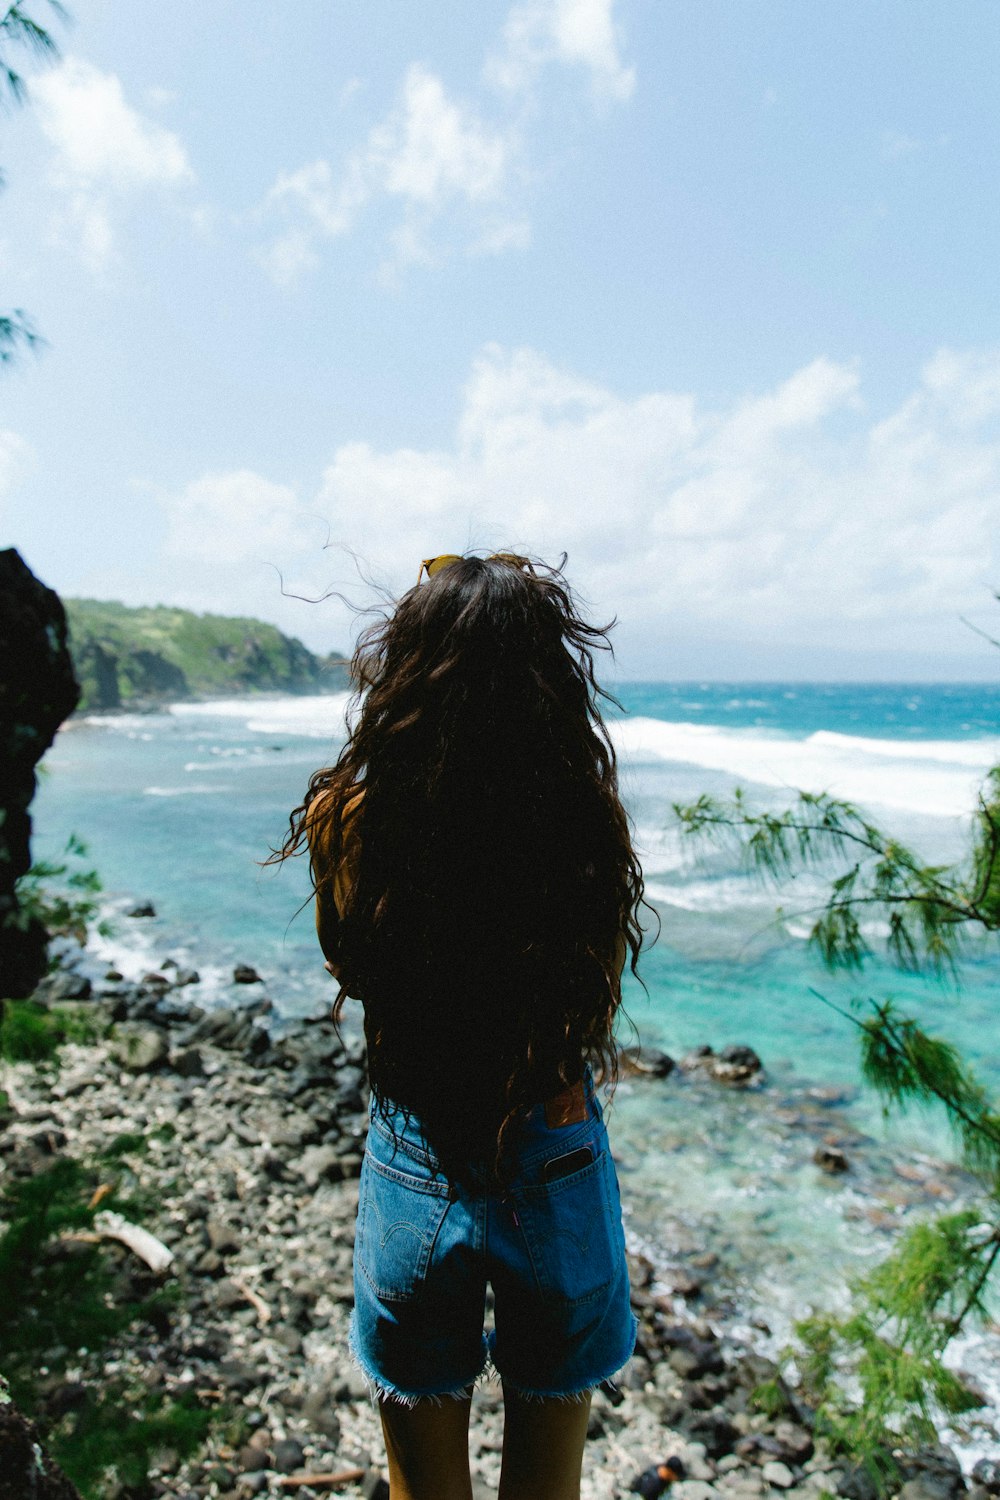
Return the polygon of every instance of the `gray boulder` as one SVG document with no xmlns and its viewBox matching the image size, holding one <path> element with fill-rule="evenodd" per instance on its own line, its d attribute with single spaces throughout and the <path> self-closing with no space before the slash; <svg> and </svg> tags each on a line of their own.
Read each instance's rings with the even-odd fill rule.
<svg viewBox="0 0 1000 1500">
<path fill-rule="evenodd" d="M 112 1057 L 127 1071 L 138 1073 L 151 1071 L 159 1067 L 166 1061 L 168 1054 L 168 1044 L 163 1032 L 156 1027 L 136 1022 L 126 1022 L 117 1027 L 109 1048 Z"/>
</svg>

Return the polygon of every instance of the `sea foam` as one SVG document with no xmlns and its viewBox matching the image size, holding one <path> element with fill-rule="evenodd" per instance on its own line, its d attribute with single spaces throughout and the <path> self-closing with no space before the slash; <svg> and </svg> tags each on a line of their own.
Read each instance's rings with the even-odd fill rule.
<svg viewBox="0 0 1000 1500">
<path fill-rule="evenodd" d="M 269 735 L 290 735 L 327 740 L 344 738 L 346 734 L 345 713 L 352 694 L 342 693 L 295 697 L 219 699 L 201 703 L 179 703 L 169 706 L 171 715 L 184 719 L 195 720 L 219 718 L 241 720 L 249 733 Z"/>
<path fill-rule="evenodd" d="M 768 786 L 823 791 L 852 801 L 943 817 L 967 815 L 975 806 L 978 789 L 985 773 L 1000 760 L 1000 739 L 987 738 L 955 742 L 870 739 L 821 730 L 803 738 L 638 717 L 614 721 L 609 727 L 623 761 L 638 766 L 664 762 L 692 765 L 727 773 L 738 779 Z"/>
</svg>

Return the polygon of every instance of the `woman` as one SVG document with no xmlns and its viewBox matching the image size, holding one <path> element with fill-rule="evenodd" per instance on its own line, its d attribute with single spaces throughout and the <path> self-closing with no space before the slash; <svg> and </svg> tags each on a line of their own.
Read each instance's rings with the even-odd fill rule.
<svg viewBox="0 0 1000 1500">
<path fill-rule="evenodd" d="M 360 1188 L 351 1346 L 379 1399 L 394 1500 L 469 1500 L 468 1428 L 472 1385 L 490 1361 L 503 1379 L 505 1422 L 500 1500 L 576 1500 L 592 1390 L 626 1363 L 634 1344 L 618 1187 L 591 1070 L 614 1079 L 613 1029 L 625 956 L 638 960 L 642 882 L 617 789 L 615 757 L 600 715 L 592 652 L 608 646 L 605 632 L 582 620 L 562 573 L 509 554 L 432 558 L 390 615 L 362 635 L 352 664 L 358 699 L 356 721 L 335 766 L 313 775 L 304 804 L 293 814 L 285 854 L 308 842 L 321 946 L 339 985 L 335 1019 L 349 996 L 363 1000 L 373 1109 Z M 487 1281 L 495 1298 L 495 1329 L 483 1333 Z"/>
</svg>

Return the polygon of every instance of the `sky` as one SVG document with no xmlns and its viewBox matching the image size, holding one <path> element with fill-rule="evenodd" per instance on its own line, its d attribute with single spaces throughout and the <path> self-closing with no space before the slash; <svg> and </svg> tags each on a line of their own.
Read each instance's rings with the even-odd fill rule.
<svg viewBox="0 0 1000 1500">
<path fill-rule="evenodd" d="M 57 67 L 27 66 L 30 101 L 0 117 L 0 308 L 26 308 L 48 343 L 0 376 L 0 538 L 60 593 L 264 617 L 321 651 L 349 647 L 360 610 L 415 583 L 421 558 L 476 547 L 560 559 L 593 618 L 616 618 L 618 669 L 630 678 L 996 679 L 997 652 L 970 627 L 1000 636 L 1000 101 L 1000 7 L 992 0 L 507 0 L 386 0 L 208 1 L 70 0 L 70 26 L 33 0 L 61 47 Z"/>
</svg>

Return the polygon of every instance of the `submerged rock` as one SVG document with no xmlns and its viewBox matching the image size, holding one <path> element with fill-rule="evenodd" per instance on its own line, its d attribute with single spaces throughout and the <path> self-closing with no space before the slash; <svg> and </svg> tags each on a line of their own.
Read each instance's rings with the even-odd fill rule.
<svg viewBox="0 0 1000 1500">
<path fill-rule="evenodd" d="M 759 1081 L 763 1074 L 763 1064 L 758 1054 L 750 1046 L 743 1044 L 729 1044 L 717 1053 L 711 1045 L 703 1044 L 689 1051 L 681 1060 L 680 1066 L 684 1072 L 702 1072 L 716 1081 L 731 1086 L 742 1086 Z"/>
<path fill-rule="evenodd" d="M 674 1059 L 661 1049 L 646 1047 L 629 1047 L 621 1050 L 619 1054 L 619 1063 L 623 1077 L 646 1076 L 661 1078 L 669 1076 L 676 1066 Z"/>
<path fill-rule="evenodd" d="M 983 1458 L 977 1462 L 972 1471 L 972 1479 L 988 1491 L 995 1494 L 1000 1494 L 1000 1458 Z"/>
<path fill-rule="evenodd" d="M 710 1056 L 707 1060 L 708 1073 L 717 1081 L 729 1085 L 742 1086 L 758 1079 L 763 1071 L 763 1065 L 757 1053 L 749 1045 L 734 1044 L 725 1046 L 720 1053 Z"/>
<path fill-rule="evenodd" d="M 848 1171 L 850 1164 L 847 1156 L 841 1149 L 827 1144 L 818 1145 L 813 1154 L 813 1160 L 826 1174 L 835 1175 Z"/>
</svg>

